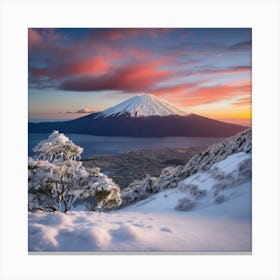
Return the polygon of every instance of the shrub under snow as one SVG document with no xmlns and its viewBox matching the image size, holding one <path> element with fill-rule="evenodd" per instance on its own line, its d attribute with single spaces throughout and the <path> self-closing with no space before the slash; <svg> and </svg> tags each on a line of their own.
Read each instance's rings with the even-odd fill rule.
<svg viewBox="0 0 280 280">
<path fill-rule="evenodd" d="M 109 210 L 121 204 L 120 191 L 119 187 L 110 179 L 105 174 L 101 173 L 99 168 L 95 168 L 87 169 L 82 166 L 82 162 L 76 160 L 84 150 L 76 145 L 63 134 L 55 131 L 45 140 L 40 142 L 33 150 L 35 154 L 34 159 L 29 157 L 28 164 L 28 179 L 29 201 L 29 210 L 57 211 L 66 212 L 70 210 L 74 202 L 78 200 L 86 203 L 88 210 L 95 210 L 100 209 L 105 210 Z"/>
<path fill-rule="evenodd" d="M 195 202 L 190 199 L 186 197 L 185 197 L 181 199 L 180 199 L 175 207 L 176 210 L 179 211 L 190 211 L 196 206 L 196 202 Z"/>
<path fill-rule="evenodd" d="M 157 193 L 165 189 L 173 188 L 177 186 L 176 179 L 176 174 L 184 167 L 179 166 L 177 167 L 168 167 L 163 169 L 159 177 L 152 177 L 148 175 L 142 180 L 136 180 L 130 184 L 127 188 L 122 191 L 122 206 L 128 205 L 132 203 L 146 198 L 152 194 Z"/>
</svg>

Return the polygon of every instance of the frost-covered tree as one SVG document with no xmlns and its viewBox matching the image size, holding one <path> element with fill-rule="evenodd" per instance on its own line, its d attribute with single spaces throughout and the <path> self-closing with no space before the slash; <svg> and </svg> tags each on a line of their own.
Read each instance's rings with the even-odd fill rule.
<svg viewBox="0 0 280 280">
<path fill-rule="evenodd" d="M 92 168 L 88 170 L 88 178 L 87 183 L 82 191 L 79 196 L 82 201 L 86 202 L 86 209 L 91 211 L 102 210 L 110 210 L 120 205 L 122 201 L 121 199 L 120 188 L 114 183 L 112 179 L 108 178 L 105 174 L 101 173 L 99 168 Z"/>
<path fill-rule="evenodd" d="M 66 212 L 70 210 L 73 204 L 77 200 L 86 200 L 88 205 L 88 199 L 96 200 L 94 207 L 91 202 L 90 210 L 102 209 L 108 210 L 120 205 L 121 201 L 120 196 L 120 189 L 114 182 L 105 175 L 101 173 L 99 168 L 86 169 L 82 165 L 82 161 L 77 161 L 84 149 L 74 144 L 67 136 L 55 130 L 46 140 L 40 142 L 33 150 L 35 155 L 34 158 L 29 158 L 28 167 L 29 210 L 58 211 Z"/>
<path fill-rule="evenodd" d="M 62 133 L 60 133 L 57 131 L 53 131 L 53 133 L 49 135 L 47 139 L 40 142 L 38 144 L 33 150 L 36 160 L 46 160 L 50 162 L 57 160 L 63 161 L 79 159 L 84 149 L 74 144 L 69 138 Z"/>
</svg>

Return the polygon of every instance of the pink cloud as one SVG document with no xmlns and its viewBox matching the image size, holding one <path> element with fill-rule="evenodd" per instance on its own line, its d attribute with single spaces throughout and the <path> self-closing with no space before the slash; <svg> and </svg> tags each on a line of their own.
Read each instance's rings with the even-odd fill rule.
<svg viewBox="0 0 280 280">
<path fill-rule="evenodd" d="M 91 38 L 95 41 L 118 41 L 127 39 L 136 38 L 142 36 L 148 36 L 154 38 L 158 38 L 173 31 L 174 31 L 174 29 L 168 28 L 110 28 L 108 29 L 104 29 L 101 34 L 101 32 L 98 34 L 93 34 L 95 35 Z"/>
<path fill-rule="evenodd" d="M 104 73 L 109 68 L 109 64 L 107 60 L 103 57 L 101 56 L 96 56 L 98 57 L 94 57 L 86 59 L 81 60 L 81 61 L 63 64 L 59 66 L 56 70 L 59 76 L 78 75 L 97 74 Z"/>
<path fill-rule="evenodd" d="M 247 83 L 242 82 L 240 83 L 231 84 L 215 86 L 211 87 L 201 87 L 195 88 L 188 93 L 182 98 L 181 103 L 185 105 L 193 106 L 197 105 L 204 104 L 221 101 L 224 100 L 234 97 L 239 96 L 248 96 L 248 94 L 251 94 L 251 82 L 247 80 Z"/>
<path fill-rule="evenodd" d="M 173 86 L 163 87 L 158 89 L 154 89 L 150 91 L 153 94 L 158 96 L 171 95 L 180 95 L 188 91 L 189 89 L 194 87 L 197 86 L 197 83 L 186 83 L 182 84 Z"/>
<path fill-rule="evenodd" d="M 41 68 L 30 67 L 29 71 L 31 72 L 33 76 L 38 77 L 44 77 L 61 78 L 66 76 L 79 75 L 97 74 L 101 74 L 108 70 L 110 66 L 109 62 L 102 56 L 95 57 L 84 59 L 77 61 L 67 63 L 59 64 L 55 67 Z"/>
<path fill-rule="evenodd" d="M 31 49 L 35 47 L 40 45 L 43 39 L 42 38 L 42 37 L 38 31 L 34 29 L 30 28 L 28 30 L 28 47 Z"/>
<path fill-rule="evenodd" d="M 67 79 L 61 84 L 60 88 L 66 90 L 89 91 L 112 90 L 118 90 L 134 92 L 147 90 L 153 86 L 157 83 L 166 79 L 171 76 L 171 72 L 167 70 L 162 70 L 155 68 L 162 64 L 161 60 L 147 63 L 137 63 L 118 67 L 112 70 L 109 74 L 98 76 L 87 76 Z"/>
<path fill-rule="evenodd" d="M 246 72 L 251 72 L 251 67 L 238 67 L 234 68 L 228 69 L 207 70 L 197 71 L 190 74 L 189 75 L 189 76 L 200 75 L 204 75 L 202 74 L 208 75 L 225 74 L 230 74 Z"/>
<path fill-rule="evenodd" d="M 193 106 L 215 102 L 222 101 L 230 98 L 239 96 L 241 98 L 240 103 L 235 105 L 247 105 L 251 103 L 251 81 L 247 80 L 241 81 L 234 83 L 224 85 L 220 85 L 208 87 L 203 87 L 199 85 L 206 80 L 202 80 L 196 83 L 186 83 L 174 86 L 166 87 L 149 91 L 153 94 L 159 96 L 163 96 L 165 95 L 170 98 L 172 95 L 172 101 L 178 105 L 182 105 Z"/>
</svg>

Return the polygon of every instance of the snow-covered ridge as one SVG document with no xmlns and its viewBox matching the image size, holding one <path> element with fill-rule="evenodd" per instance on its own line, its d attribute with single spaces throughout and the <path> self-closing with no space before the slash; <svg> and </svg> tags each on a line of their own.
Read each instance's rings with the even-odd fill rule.
<svg viewBox="0 0 280 280">
<path fill-rule="evenodd" d="M 148 175 L 142 180 L 137 180 L 131 183 L 127 188 L 122 191 L 122 207 L 146 198 L 160 191 L 177 187 L 179 182 L 200 171 L 207 171 L 216 163 L 226 159 L 229 156 L 236 153 L 243 152 L 250 154 L 251 152 L 251 129 L 247 129 L 230 138 L 226 138 L 223 142 L 213 145 L 206 150 L 193 157 L 185 166 L 169 167 L 163 169 L 159 177 L 152 177 Z"/>
<path fill-rule="evenodd" d="M 122 116 L 122 115 L 134 117 L 160 116 L 181 115 L 179 116 L 187 115 L 187 113 L 183 111 L 172 105 L 166 101 L 154 96 L 147 94 L 137 95 L 117 105 L 107 109 L 99 113 L 96 118 L 104 117 L 103 118 L 115 116 Z"/>
</svg>

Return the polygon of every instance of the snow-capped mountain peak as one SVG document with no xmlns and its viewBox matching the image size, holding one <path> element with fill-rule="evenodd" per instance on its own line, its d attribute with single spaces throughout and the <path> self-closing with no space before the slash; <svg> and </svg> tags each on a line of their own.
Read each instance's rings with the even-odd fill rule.
<svg viewBox="0 0 280 280">
<path fill-rule="evenodd" d="M 154 96 L 147 94 L 137 95 L 131 98 L 124 101 L 117 105 L 107 109 L 99 113 L 97 117 L 105 117 L 128 115 L 132 117 L 138 117 L 157 116 L 184 115 L 188 115 L 187 113 L 177 108 L 166 101 Z"/>
</svg>

